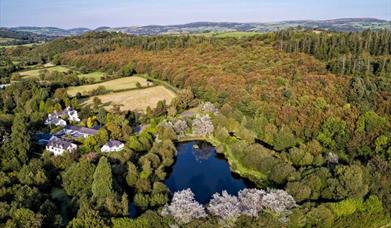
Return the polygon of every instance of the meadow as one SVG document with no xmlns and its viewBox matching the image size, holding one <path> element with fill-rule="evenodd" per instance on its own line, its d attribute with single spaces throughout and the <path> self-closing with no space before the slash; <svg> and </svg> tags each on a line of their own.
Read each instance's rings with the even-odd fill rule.
<svg viewBox="0 0 391 228">
<path fill-rule="evenodd" d="M 84 74 L 77 75 L 81 79 L 92 79 L 96 82 L 98 82 L 102 81 L 102 77 L 106 74 L 105 73 L 98 71 L 93 72 Z"/>
<path fill-rule="evenodd" d="M 112 93 L 104 95 L 97 96 L 101 101 L 106 109 L 109 110 L 115 105 L 121 105 L 121 110 L 144 111 L 149 107 L 155 108 L 158 102 L 164 99 L 168 105 L 176 96 L 176 94 L 162 85 L 153 87 L 144 89 L 131 90 L 122 92 Z M 91 97 L 84 102 L 83 101 L 83 105 L 92 104 L 94 97 Z"/>
<path fill-rule="evenodd" d="M 133 77 L 127 77 L 94 84 L 79 86 L 73 87 L 69 87 L 67 91 L 70 96 L 76 96 L 77 93 L 81 93 L 83 96 L 88 94 L 87 93 L 98 88 L 102 86 L 106 89 L 113 92 L 125 90 L 138 88 L 137 84 L 139 83 L 141 87 L 146 87 L 151 86 L 154 84 L 151 82 L 149 82 L 145 79 L 141 77 L 135 76 L 131 76 Z"/>
<path fill-rule="evenodd" d="M 21 77 L 25 79 L 38 78 L 40 74 L 40 72 L 46 70 L 50 72 L 54 72 L 56 71 L 64 73 L 69 72 L 70 70 L 69 68 L 62 66 L 55 66 L 53 67 L 48 67 L 40 69 L 36 69 L 25 71 L 20 72 L 18 73 Z"/>
</svg>

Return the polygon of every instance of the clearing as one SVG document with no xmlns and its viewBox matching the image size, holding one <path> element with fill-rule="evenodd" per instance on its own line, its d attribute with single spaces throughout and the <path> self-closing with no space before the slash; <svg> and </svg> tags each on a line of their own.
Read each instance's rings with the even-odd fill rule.
<svg viewBox="0 0 391 228">
<path fill-rule="evenodd" d="M 87 93 L 98 88 L 98 87 L 103 86 L 108 90 L 115 92 L 115 91 L 119 91 L 124 90 L 133 89 L 137 88 L 137 82 L 138 84 L 139 82 L 142 87 L 148 87 L 153 85 L 153 83 L 152 82 L 148 82 L 145 78 L 134 76 L 130 76 L 132 77 L 126 77 L 108 81 L 100 83 L 88 85 L 79 86 L 73 87 L 69 87 L 67 91 L 68 93 L 71 97 L 76 96 L 76 95 L 79 91 L 83 96 L 88 95 Z"/>
<path fill-rule="evenodd" d="M 59 72 L 66 73 L 64 72 L 69 72 L 70 70 L 69 68 L 62 66 L 56 66 L 54 67 L 49 67 L 40 69 L 36 69 L 27 71 L 18 72 L 19 75 L 25 79 L 32 78 L 38 78 L 40 74 L 41 71 L 45 71 L 46 70 L 50 72 L 58 71 Z"/>
<path fill-rule="evenodd" d="M 142 111 L 146 110 L 148 106 L 152 108 L 155 108 L 158 102 L 162 100 L 165 100 L 167 104 L 170 104 L 172 100 L 176 97 L 175 93 L 161 85 L 153 87 L 144 89 L 124 91 L 126 92 L 120 92 L 103 95 L 97 96 L 101 101 L 107 110 L 112 108 L 114 104 L 120 105 L 122 110 Z M 94 97 L 91 97 L 82 104 L 91 104 Z"/>
<path fill-rule="evenodd" d="M 102 81 L 102 77 L 106 74 L 105 73 L 97 71 L 89 73 L 85 74 L 81 74 L 77 76 L 81 79 L 92 79 L 96 82 L 98 82 Z"/>
</svg>

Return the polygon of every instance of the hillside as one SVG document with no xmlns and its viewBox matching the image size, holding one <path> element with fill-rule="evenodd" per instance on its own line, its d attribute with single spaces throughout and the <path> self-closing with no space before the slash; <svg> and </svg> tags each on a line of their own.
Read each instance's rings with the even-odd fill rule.
<svg viewBox="0 0 391 228">
<path fill-rule="evenodd" d="M 38 34 L 33 32 L 25 31 L 18 31 L 6 28 L 0 28 L 0 44 L 1 46 L 10 45 L 16 45 L 27 44 L 31 43 L 44 42 L 49 40 L 53 38 L 47 36 L 44 34 Z"/>
<path fill-rule="evenodd" d="M 93 30 L 85 28 L 63 29 L 52 27 L 19 27 L 11 28 L 11 30 L 16 31 L 30 32 L 48 36 L 65 36 L 80 35 L 86 32 L 95 31 L 124 32 L 123 33 L 138 35 L 151 35 L 174 34 L 200 33 L 207 32 L 233 32 L 237 31 L 244 32 L 261 32 L 276 31 L 289 28 L 301 27 L 306 28 L 315 29 L 344 32 L 361 31 L 368 29 L 391 29 L 391 22 L 389 21 L 370 18 L 350 18 L 346 19 L 322 20 L 311 20 L 289 21 L 262 23 L 235 23 L 223 22 L 219 23 L 215 22 L 199 22 L 180 25 L 155 25 L 143 26 L 121 27 L 109 28 L 111 27 L 101 27 Z"/>
</svg>

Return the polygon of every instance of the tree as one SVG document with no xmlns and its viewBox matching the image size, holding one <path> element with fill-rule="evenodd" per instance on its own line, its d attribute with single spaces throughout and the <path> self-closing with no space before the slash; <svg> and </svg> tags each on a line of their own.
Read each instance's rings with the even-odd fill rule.
<svg viewBox="0 0 391 228">
<path fill-rule="evenodd" d="M 36 228 L 41 227 L 43 218 L 44 217 L 40 214 L 36 214 L 32 211 L 28 209 L 24 208 L 19 208 L 14 211 L 12 215 L 13 220 L 15 228 L 16 227 L 27 227 Z M 13 227 L 12 225 L 7 222 L 6 228 L 7 227 Z"/>
<path fill-rule="evenodd" d="M 104 228 L 109 227 L 105 222 L 101 216 L 100 218 L 99 212 L 91 208 L 88 202 L 82 200 L 81 204 L 77 217 L 72 220 L 68 225 L 68 227 L 72 227 L 76 228 L 83 227 L 89 227 Z"/>
<path fill-rule="evenodd" d="M 204 115 L 206 116 L 201 116 L 194 119 L 192 123 L 193 134 L 198 135 L 205 136 L 213 133 L 214 129 L 213 123 L 208 115 Z"/>
<path fill-rule="evenodd" d="M 134 68 L 134 64 L 132 63 L 130 63 L 126 65 L 122 68 L 121 72 L 123 76 L 132 76 L 135 72 Z"/>
<path fill-rule="evenodd" d="M 43 165 L 41 161 L 37 159 L 32 159 L 28 165 L 24 165 L 18 174 L 18 178 L 21 183 L 29 185 L 34 185 L 38 186 L 44 184 L 47 180 L 44 169 L 42 168 L 42 164 Z"/>
<path fill-rule="evenodd" d="M 121 200 L 122 212 L 123 216 L 128 216 L 129 214 L 129 206 L 128 195 L 125 193 L 123 193 Z"/>
<path fill-rule="evenodd" d="M 93 197 L 97 199 L 103 199 L 107 197 L 109 197 L 113 195 L 112 181 L 112 173 L 110 165 L 106 157 L 101 157 L 101 158 L 95 171 L 93 177 L 92 189 Z"/>
<path fill-rule="evenodd" d="M 234 221 L 242 214 L 240 202 L 236 196 L 232 196 L 227 193 L 227 191 L 223 191 L 221 195 L 219 193 L 215 193 L 212 197 L 212 198 L 207 207 L 208 212 L 217 217 L 223 220 L 232 221 Z"/>
<path fill-rule="evenodd" d="M 128 167 L 126 179 L 128 186 L 133 187 L 135 186 L 139 177 L 138 173 L 137 168 L 133 163 L 129 161 L 127 164 L 128 164 Z"/>
<path fill-rule="evenodd" d="M 17 152 L 17 156 L 19 159 L 21 163 L 26 163 L 26 162 L 28 158 L 28 152 L 30 149 L 30 138 L 27 125 L 27 120 L 24 116 L 23 114 L 17 113 L 15 116 L 12 127 L 11 139 L 12 147 Z"/>
<path fill-rule="evenodd" d="M 135 205 L 143 210 L 146 210 L 148 208 L 150 201 L 150 199 L 148 195 L 140 193 L 137 193 L 134 198 L 134 201 Z"/>
<path fill-rule="evenodd" d="M 188 223 L 194 219 L 204 218 L 208 216 L 207 215 L 203 206 L 197 202 L 194 198 L 194 193 L 189 189 L 185 189 L 174 194 L 171 204 L 164 207 L 161 213 L 164 216 L 171 216 L 180 224 L 184 224 Z"/>
<path fill-rule="evenodd" d="M 266 195 L 266 191 L 262 190 L 254 189 L 242 189 L 238 194 L 238 198 L 241 204 L 242 215 L 243 214 L 252 217 L 257 217 L 263 208 L 262 201 L 263 197 Z"/>
<path fill-rule="evenodd" d="M 64 172 L 62 176 L 64 188 L 67 194 L 74 196 L 80 196 L 84 195 L 86 196 L 90 196 L 92 192 L 91 191 L 94 173 L 95 169 L 95 165 L 91 163 L 84 159 L 77 163 L 74 163 L 71 167 Z"/>
<path fill-rule="evenodd" d="M 263 204 L 264 208 L 269 209 L 272 211 L 279 213 L 284 212 L 295 207 L 296 203 L 292 196 L 287 193 L 286 191 L 282 190 L 271 189 L 268 194 L 266 194 L 263 198 Z"/>
</svg>

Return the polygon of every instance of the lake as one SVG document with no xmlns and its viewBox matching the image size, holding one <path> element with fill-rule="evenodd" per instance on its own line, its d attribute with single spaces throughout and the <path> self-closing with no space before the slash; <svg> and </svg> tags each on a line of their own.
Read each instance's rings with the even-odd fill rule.
<svg viewBox="0 0 391 228">
<path fill-rule="evenodd" d="M 225 190 L 232 195 L 236 195 L 241 189 L 256 187 L 252 183 L 231 172 L 228 162 L 225 159 L 223 155 L 216 153 L 215 147 L 205 142 L 198 141 L 192 142 L 181 143 L 177 145 L 177 153 L 176 161 L 168 178 L 165 183 L 173 193 L 184 189 L 189 188 L 194 192 L 196 200 L 201 203 L 204 204 L 208 203 L 214 193 L 218 192 L 220 193 Z"/>
</svg>

